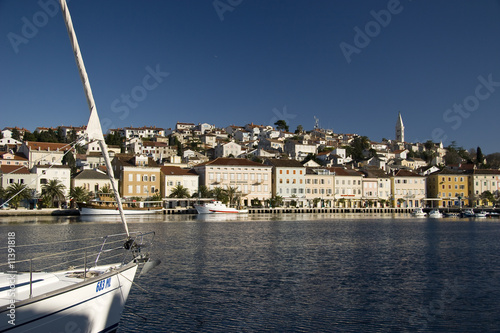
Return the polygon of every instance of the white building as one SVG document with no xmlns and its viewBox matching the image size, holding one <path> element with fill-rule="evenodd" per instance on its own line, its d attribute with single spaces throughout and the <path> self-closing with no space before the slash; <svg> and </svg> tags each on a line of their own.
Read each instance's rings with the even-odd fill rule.
<svg viewBox="0 0 500 333">
<path fill-rule="evenodd" d="M 199 180 L 199 175 L 192 169 L 187 169 L 174 166 L 162 166 L 161 169 L 162 178 L 161 179 L 161 192 L 163 197 L 169 197 L 172 192 L 173 188 L 180 185 L 187 189 L 190 196 L 197 192 L 198 192 Z"/>
<path fill-rule="evenodd" d="M 199 185 L 205 185 L 210 191 L 219 186 L 224 189 L 229 186 L 236 187 L 241 194 L 241 200 L 243 205 L 247 206 L 251 204 L 254 199 L 259 200 L 263 205 L 263 201 L 271 198 L 272 185 L 271 166 L 261 164 L 244 159 L 232 158 L 217 158 L 217 159 L 194 166 L 195 171 L 200 177 Z"/>
<path fill-rule="evenodd" d="M 238 144 L 234 142 L 230 142 L 224 143 L 219 142 L 215 148 L 214 151 L 214 156 L 215 158 L 224 157 L 228 157 L 232 155 L 234 157 L 239 156 L 242 152 L 242 147 Z"/>
<path fill-rule="evenodd" d="M 272 192 L 273 196 L 279 196 L 283 197 L 285 201 L 295 200 L 295 198 L 302 199 L 306 198 L 306 192 L 305 190 L 306 186 L 305 181 L 306 169 L 299 161 L 288 159 L 267 159 L 264 164 L 272 166 L 273 180 Z"/>
<path fill-rule="evenodd" d="M 35 165 L 32 170 L 33 173 L 36 174 L 37 179 L 35 186 L 36 192 L 40 194 L 42 193 L 43 185 L 48 184 L 52 180 L 56 180 L 64 186 L 64 193 L 65 197 L 69 196 L 71 185 L 71 168 L 67 166 L 59 165 Z"/>
</svg>

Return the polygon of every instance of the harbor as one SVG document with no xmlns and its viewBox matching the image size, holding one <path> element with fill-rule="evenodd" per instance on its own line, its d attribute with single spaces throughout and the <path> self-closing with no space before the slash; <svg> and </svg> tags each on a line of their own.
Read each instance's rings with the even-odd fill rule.
<svg viewBox="0 0 500 333">
<path fill-rule="evenodd" d="M 293 213 L 267 214 L 229 215 L 157 214 L 131 217 L 128 222 L 131 230 L 155 229 L 157 241 L 151 250 L 152 255 L 163 262 L 153 273 L 136 278 L 118 328 L 118 333 L 147 332 L 381 332 L 395 331 L 402 332 L 495 332 L 500 325 L 497 309 L 500 305 L 499 285 L 500 249 L 500 221 L 496 219 L 419 219 L 407 214 L 367 214 Z M 62 242 L 77 237 L 88 238 L 120 232 L 121 223 L 118 217 L 77 216 L 47 217 L 2 217 L 0 233 L 15 232 L 18 244 L 45 243 L 56 233 Z M 25 259 L 29 254 L 25 252 L 18 259 Z"/>
</svg>

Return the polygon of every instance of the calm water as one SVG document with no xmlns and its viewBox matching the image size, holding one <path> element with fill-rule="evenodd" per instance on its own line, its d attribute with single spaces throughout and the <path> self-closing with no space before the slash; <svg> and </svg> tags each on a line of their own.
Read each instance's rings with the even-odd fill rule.
<svg viewBox="0 0 500 333">
<path fill-rule="evenodd" d="M 136 279 L 138 285 L 133 287 L 118 332 L 406 332 L 500 332 L 500 219 L 471 220 L 461 219 L 416 219 L 404 216 L 389 216 L 377 215 L 361 217 L 357 215 L 324 215 L 237 216 L 217 218 L 213 216 L 203 219 L 198 216 L 162 216 L 135 218 L 129 220 L 131 230 L 157 231 L 154 255 L 163 263 L 147 276 Z M 16 231 L 18 242 L 43 242 L 54 235 L 66 239 L 122 232 L 119 220 L 45 217 L 25 224 L 26 218 L 1 218 L 0 229 L 3 236 L 9 231 Z"/>
</svg>

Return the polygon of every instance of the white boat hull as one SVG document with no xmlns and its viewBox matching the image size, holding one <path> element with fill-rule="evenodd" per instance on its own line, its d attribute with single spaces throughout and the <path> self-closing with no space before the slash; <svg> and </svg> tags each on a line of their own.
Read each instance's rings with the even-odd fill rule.
<svg viewBox="0 0 500 333">
<path fill-rule="evenodd" d="M 2 307 L 0 314 L 4 319 L 0 323 L 0 332 L 34 332 L 38 333 L 61 332 L 112 332 L 116 330 L 137 270 L 137 264 L 131 263 L 123 267 L 97 277 L 89 278 L 85 281 L 72 284 L 60 289 L 15 303 L 15 326 L 8 322 L 11 311 L 6 305 Z M 29 281 L 27 285 L 19 287 L 20 293 L 29 292 Z M 42 283 L 43 281 L 33 283 Z"/>
<path fill-rule="evenodd" d="M 248 213 L 248 210 L 238 210 L 234 208 L 229 207 L 225 207 L 225 205 L 214 205 L 209 204 L 205 205 L 195 205 L 196 211 L 197 209 L 198 214 L 243 214 Z"/>
<path fill-rule="evenodd" d="M 79 207 L 80 215 L 115 215 L 120 216 L 119 210 L 115 209 L 87 208 L 89 207 Z M 129 209 L 124 209 L 124 215 L 135 215 L 154 214 L 161 213 L 163 208 L 152 208 L 150 209 L 143 209 L 139 210 Z"/>
</svg>

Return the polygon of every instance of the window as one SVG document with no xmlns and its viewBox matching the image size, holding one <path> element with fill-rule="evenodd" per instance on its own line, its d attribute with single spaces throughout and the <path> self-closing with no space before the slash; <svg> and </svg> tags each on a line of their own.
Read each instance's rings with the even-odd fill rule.
<svg viewBox="0 0 500 333">
<path fill-rule="evenodd" d="M 146 182 L 148 181 L 148 176 L 147 175 L 143 175 L 142 180 Z"/>
<path fill-rule="evenodd" d="M 129 181 L 133 181 L 133 174 L 128 174 L 128 179 Z"/>
<path fill-rule="evenodd" d="M 139 194 L 141 193 L 141 189 L 140 185 L 136 185 L 136 193 Z"/>
<path fill-rule="evenodd" d="M 132 185 L 128 185 L 128 193 L 131 194 L 133 193 L 133 186 Z"/>
<path fill-rule="evenodd" d="M 153 175 L 150 177 L 150 181 L 155 182 L 156 181 L 156 177 L 157 176 Z"/>
</svg>

